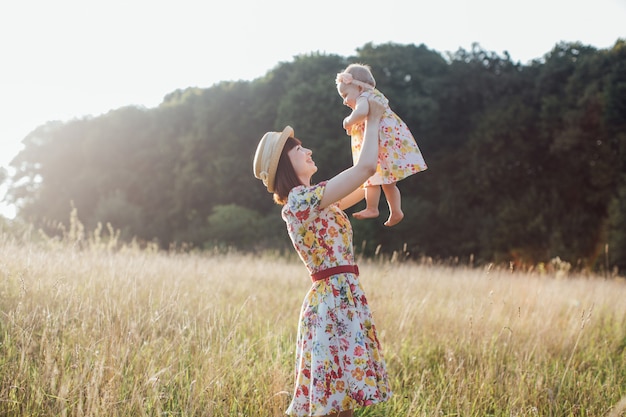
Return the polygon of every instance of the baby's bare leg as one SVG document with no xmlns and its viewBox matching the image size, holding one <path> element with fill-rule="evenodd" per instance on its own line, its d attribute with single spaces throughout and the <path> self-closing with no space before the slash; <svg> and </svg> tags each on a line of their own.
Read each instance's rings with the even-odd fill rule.
<svg viewBox="0 0 626 417">
<path fill-rule="evenodd" d="M 354 218 L 361 219 L 375 218 L 379 216 L 379 212 L 378 207 L 379 202 L 381 193 L 381 186 L 367 186 L 365 192 L 366 208 L 360 211 L 353 214 Z"/>
<path fill-rule="evenodd" d="M 391 184 L 383 184 L 382 187 L 384 193 L 389 207 L 390 214 L 388 220 L 383 224 L 389 227 L 393 226 L 397 224 L 403 219 L 404 215 L 401 208 L 401 194 L 395 182 Z"/>
</svg>

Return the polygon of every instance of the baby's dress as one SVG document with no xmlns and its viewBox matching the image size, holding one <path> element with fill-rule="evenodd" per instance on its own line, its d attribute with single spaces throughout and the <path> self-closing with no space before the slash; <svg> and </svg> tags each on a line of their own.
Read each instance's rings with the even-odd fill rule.
<svg viewBox="0 0 626 417">
<path fill-rule="evenodd" d="M 299 320 L 296 350 L 295 388 L 292 401 L 286 413 L 295 416 L 320 416 L 387 401 L 391 394 L 385 365 L 371 312 L 357 275 L 352 273 L 340 273 L 313 283 L 303 302 Z M 282 216 L 286 223 L 289 235 L 297 252 L 311 274 L 340 265 L 354 265 L 351 224 L 337 202 L 324 209 L 318 208 L 327 183 L 323 182 L 317 185 L 296 187 L 289 194 L 287 203 L 282 207 Z"/>
<path fill-rule="evenodd" d="M 426 170 L 427 166 L 420 150 L 413 136 L 408 127 L 400 117 L 389 107 L 388 100 L 381 92 L 376 89 L 364 91 L 359 97 L 371 98 L 384 105 L 385 111 L 380 123 L 379 136 L 379 148 L 377 172 L 365 182 L 364 186 L 370 186 L 394 183 L 418 172 Z M 349 130 L 354 164 L 358 161 L 364 137 L 364 121 L 352 126 Z"/>
</svg>

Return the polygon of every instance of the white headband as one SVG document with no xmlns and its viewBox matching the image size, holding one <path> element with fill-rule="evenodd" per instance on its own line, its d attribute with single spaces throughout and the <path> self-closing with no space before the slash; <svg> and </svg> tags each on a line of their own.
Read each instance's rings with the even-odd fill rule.
<svg viewBox="0 0 626 417">
<path fill-rule="evenodd" d="M 343 73 L 338 73 L 336 77 L 336 84 L 338 85 L 342 83 L 347 84 L 353 84 L 361 87 L 365 89 L 371 89 L 375 88 L 371 85 L 361 81 L 357 80 L 354 79 L 352 74 L 345 72 L 341 72 Z"/>
</svg>

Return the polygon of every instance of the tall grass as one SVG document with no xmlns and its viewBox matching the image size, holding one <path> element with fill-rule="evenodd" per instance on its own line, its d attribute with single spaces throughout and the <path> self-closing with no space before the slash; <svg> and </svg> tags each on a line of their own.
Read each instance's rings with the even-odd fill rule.
<svg viewBox="0 0 626 417">
<path fill-rule="evenodd" d="M 0 416 L 283 416 L 291 394 L 295 336 L 300 303 L 310 284 L 305 269 L 296 259 L 270 255 L 255 256 L 232 253 L 167 253 L 130 246 L 93 238 L 88 243 L 79 232 L 59 242 L 45 239 L 38 244 L 0 237 Z M 626 287 L 624 280 L 569 275 L 560 279 L 548 274 L 512 273 L 506 270 L 457 267 L 377 260 L 360 262 L 361 276 L 378 327 L 395 394 L 389 403 L 359 410 L 356 416 L 583 416 L 624 415 L 626 391 Z"/>
</svg>

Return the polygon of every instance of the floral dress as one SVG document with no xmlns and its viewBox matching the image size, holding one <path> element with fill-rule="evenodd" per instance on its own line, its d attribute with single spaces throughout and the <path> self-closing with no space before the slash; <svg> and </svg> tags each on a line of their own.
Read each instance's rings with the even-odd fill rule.
<svg viewBox="0 0 626 417">
<path fill-rule="evenodd" d="M 296 416 L 320 416 L 386 401 L 391 395 L 386 369 L 371 312 L 357 275 L 352 273 L 340 273 L 313 283 L 303 302 L 299 320 L 296 350 L 295 387 L 292 401 L 285 414 Z M 337 202 L 324 209 L 318 208 L 326 186 L 326 182 L 311 186 L 298 186 L 290 192 L 287 203 L 282 207 L 282 215 L 294 246 L 310 274 L 339 265 L 354 265 L 351 224 Z"/>
<path fill-rule="evenodd" d="M 364 186 L 371 186 L 394 183 L 418 172 L 426 170 L 427 166 L 416 142 L 408 127 L 400 117 L 389 107 L 388 100 L 381 92 L 376 89 L 364 91 L 359 97 L 371 98 L 383 104 L 385 111 L 380 123 L 379 136 L 379 148 L 377 172 L 367 180 Z M 351 136 L 351 145 L 354 164 L 358 161 L 364 138 L 364 121 L 352 126 L 347 133 Z"/>
</svg>

